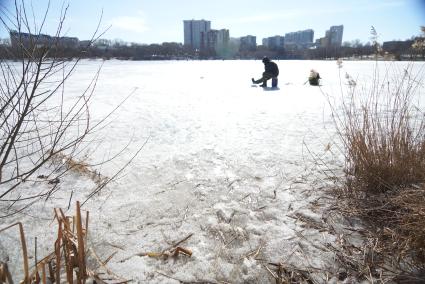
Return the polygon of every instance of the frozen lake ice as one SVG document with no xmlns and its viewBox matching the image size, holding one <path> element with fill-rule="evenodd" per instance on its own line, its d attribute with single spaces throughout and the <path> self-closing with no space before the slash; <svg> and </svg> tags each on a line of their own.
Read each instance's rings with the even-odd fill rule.
<svg viewBox="0 0 425 284">
<path fill-rule="evenodd" d="M 261 263 L 285 261 L 301 267 L 307 263 L 317 268 L 332 267 L 332 256 L 316 249 L 308 242 L 299 238 L 300 231 L 314 243 L 334 242 L 335 236 L 312 229 L 306 229 L 291 216 L 301 213 L 320 220 L 320 211 L 313 212 L 309 204 L 320 196 L 319 186 L 316 182 L 317 172 L 310 152 L 324 156 L 327 143 L 333 143 L 333 127 L 324 93 L 333 96 L 339 96 L 342 88 L 347 88 L 345 72 L 357 81 L 366 83 L 372 79 L 376 61 L 346 61 L 340 70 L 335 61 L 276 61 L 280 69 L 279 88 L 274 90 L 251 86 L 251 77 L 259 78 L 264 69 L 260 60 L 212 61 L 111 61 L 104 62 L 91 106 L 91 114 L 94 121 L 107 113 L 130 93 L 134 92 L 113 115 L 110 124 L 98 133 L 101 143 L 92 146 L 96 148 L 92 163 L 114 154 L 131 140 L 129 148 L 111 163 L 98 169 L 109 177 L 131 157 L 138 148 L 146 142 L 142 151 L 118 179 L 89 201 L 83 208 L 90 211 L 90 242 L 99 254 L 105 258 L 115 251 L 119 251 L 109 263 L 111 269 L 122 277 L 145 283 L 178 283 L 158 272 L 186 281 L 224 281 L 234 283 L 267 283 L 273 280 Z M 90 191 L 90 183 L 73 176 L 62 184 L 63 190 L 55 194 L 52 203 L 34 205 L 28 214 L 17 217 L 24 223 L 30 239 L 36 235 L 47 243 L 54 237 L 55 228 L 51 226 L 51 237 L 44 235 L 54 206 L 68 207 L 69 191 L 75 190 L 74 199 L 84 200 Z M 84 60 L 66 85 L 66 96 L 69 100 L 81 94 L 101 64 L 98 60 Z M 181 245 L 193 251 L 192 258 L 179 257 L 175 260 L 162 260 L 132 255 L 142 252 L 160 251 L 193 232 L 193 237 Z M 379 62 L 377 69 L 384 75 L 388 69 L 402 71 L 408 64 L 403 62 Z M 311 68 L 317 69 L 323 79 L 321 88 L 305 84 Z M 413 68 L 418 69 L 423 65 L 418 62 Z"/>
</svg>

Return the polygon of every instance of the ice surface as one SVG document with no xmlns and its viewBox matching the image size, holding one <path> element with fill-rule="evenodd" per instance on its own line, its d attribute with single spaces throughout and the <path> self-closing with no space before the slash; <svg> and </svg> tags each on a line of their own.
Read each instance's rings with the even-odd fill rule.
<svg viewBox="0 0 425 284">
<path fill-rule="evenodd" d="M 119 251 L 107 265 L 119 276 L 145 283 L 179 283 L 161 274 L 186 281 L 224 281 L 234 283 L 268 283 L 273 281 L 269 272 L 261 264 L 265 262 L 282 262 L 330 269 L 334 266 L 332 256 L 314 247 L 335 240 L 335 236 L 311 228 L 307 230 L 294 216 L 297 212 L 320 222 L 321 212 L 313 212 L 310 203 L 322 194 L 316 181 L 317 169 L 310 152 L 324 156 L 327 143 L 333 143 L 333 129 L 328 107 L 322 92 L 338 96 L 341 88 L 346 88 L 344 76 L 346 71 L 359 82 L 368 82 L 372 77 L 376 62 L 343 62 L 344 70 L 339 69 L 335 61 L 276 61 L 280 68 L 279 89 L 270 91 L 251 87 L 251 78 L 259 76 L 263 71 L 262 61 L 121 61 L 111 60 L 104 63 L 91 107 L 91 115 L 94 122 L 106 114 L 135 89 L 133 94 L 113 116 L 109 126 L 97 133 L 102 143 L 94 145 L 93 163 L 111 156 L 129 142 L 133 141 L 128 149 L 111 163 L 98 169 L 105 175 L 110 176 L 131 157 L 136 150 L 147 141 L 143 150 L 119 178 L 88 202 L 83 208 L 90 211 L 90 243 L 104 259 L 115 251 Z M 58 206 L 66 209 L 71 191 L 75 191 L 73 199 L 85 199 L 93 185 L 89 180 L 72 175 L 61 183 L 61 188 L 48 203 L 39 202 L 20 215 L 0 221 L 4 225 L 20 219 L 24 224 L 31 249 L 35 235 L 39 237 L 39 255 L 52 249 L 55 227 L 52 223 L 53 207 Z M 66 95 L 69 100 L 81 94 L 100 65 L 101 61 L 82 61 L 73 77 L 66 84 Z M 193 232 L 193 236 L 181 245 L 193 251 L 193 257 L 162 260 L 132 255 L 141 252 L 159 252 Z M 11 247 L 18 234 L 0 234 L 1 256 L 7 255 L 16 268 L 19 252 Z M 304 84 L 311 68 L 317 70 L 322 78 L 322 89 Z M 389 68 L 403 69 L 407 63 L 380 62 L 378 67 L 383 73 Z"/>
</svg>

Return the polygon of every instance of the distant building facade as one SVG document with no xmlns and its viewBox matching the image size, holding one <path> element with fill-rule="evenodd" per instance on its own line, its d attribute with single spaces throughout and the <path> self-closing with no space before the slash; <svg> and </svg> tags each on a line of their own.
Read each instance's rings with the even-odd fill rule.
<svg viewBox="0 0 425 284">
<path fill-rule="evenodd" d="M 32 48 L 49 47 L 54 46 L 66 48 L 77 48 L 79 45 L 79 39 L 75 37 L 54 37 L 47 35 L 43 34 L 39 34 L 35 35 L 33 34 L 14 31 L 10 31 L 10 39 L 12 47 L 16 48 L 22 46 L 26 48 Z"/>
<path fill-rule="evenodd" d="M 285 48 L 297 47 L 304 48 L 309 47 L 313 44 L 314 32 L 312 29 L 306 29 L 308 30 L 304 30 L 295 32 L 286 33 L 284 37 L 284 44 Z"/>
<path fill-rule="evenodd" d="M 271 50 L 279 50 L 284 48 L 285 38 L 282 36 L 276 35 L 276 36 L 265 38 L 262 41 L 262 45 L 266 47 Z"/>
<path fill-rule="evenodd" d="M 19 32 L 15 31 L 10 31 L 10 38 L 12 47 L 15 48 L 22 46 L 26 48 L 38 47 L 45 46 L 49 46 L 51 45 L 53 41 L 52 37 L 43 34 L 35 35 L 28 33 Z"/>
<path fill-rule="evenodd" d="M 329 47 L 341 47 L 342 43 L 343 35 L 343 25 L 338 25 L 340 26 L 331 26 L 329 30 L 327 30 L 324 37 L 317 40 L 316 41 L 316 47 L 328 48 Z"/>
<path fill-rule="evenodd" d="M 239 49 L 242 51 L 255 51 L 257 47 L 256 40 L 256 36 L 248 35 L 247 36 L 241 37 L 240 40 L 240 45 Z"/>
<path fill-rule="evenodd" d="M 336 47 L 341 47 L 342 43 L 343 33 L 343 25 L 338 25 L 340 26 L 331 26 L 329 32 L 330 39 L 329 40 L 330 45 Z"/>
<path fill-rule="evenodd" d="M 230 37 L 230 33 L 228 29 L 222 29 L 218 31 L 217 39 L 216 48 L 220 48 L 225 47 L 229 44 Z"/>
<path fill-rule="evenodd" d="M 206 20 L 185 20 L 183 21 L 184 25 L 184 45 L 192 47 L 194 49 L 201 49 L 202 45 L 207 41 L 206 36 L 207 38 L 207 34 L 211 29 L 211 22 Z"/>
<path fill-rule="evenodd" d="M 203 39 L 203 43 L 201 44 L 201 48 L 205 47 L 209 49 L 219 50 L 224 48 L 228 46 L 229 41 L 230 37 L 229 34 L 229 30 L 225 29 L 217 30 L 212 29 L 207 32 L 202 34 L 201 37 Z"/>
<path fill-rule="evenodd" d="M 396 53 L 402 51 L 407 51 L 411 49 L 414 42 L 413 40 L 407 40 L 405 41 L 391 41 L 383 42 L 383 46 L 382 47 L 384 51 L 392 53 Z"/>
<path fill-rule="evenodd" d="M 78 38 L 76 37 L 60 37 L 58 41 L 59 45 L 66 48 L 75 48 L 79 47 L 79 43 L 80 43 Z"/>
</svg>

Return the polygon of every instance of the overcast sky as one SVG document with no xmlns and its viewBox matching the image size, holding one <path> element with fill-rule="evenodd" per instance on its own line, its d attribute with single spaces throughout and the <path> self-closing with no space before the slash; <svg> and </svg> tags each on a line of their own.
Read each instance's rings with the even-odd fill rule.
<svg viewBox="0 0 425 284">
<path fill-rule="evenodd" d="M 89 38 L 95 29 L 103 10 L 102 29 L 111 26 L 103 37 L 109 39 L 121 39 L 128 42 L 148 43 L 183 42 L 183 20 L 194 19 L 210 20 L 212 29 L 229 29 L 231 38 L 254 34 L 257 38 L 257 43 L 261 44 L 262 38 L 305 29 L 314 29 L 314 39 L 322 37 L 331 25 L 344 25 L 343 42 L 359 39 L 363 42 L 370 41 L 370 29 L 373 25 L 378 32 L 380 41 L 399 39 L 404 40 L 420 33 L 419 27 L 425 24 L 425 0 L 263 0 L 146 0 L 51 0 L 44 32 L 53 35 L 57 26 L 62 4 L 69 5 L 64 30 L 67 36 L 76 36 L 81 40 Z M 42 13 L 48 6 L 48 0 L 25 0 L 29 12 L 33 6 L 36 22 L 40 22 Z M 5 10 L 14 11 L 13 0 L 0 0 L 1 16 L 5 18 Z M 0 37 L 7 37 L 4 31 L 0 31 Z"/>
</svg>

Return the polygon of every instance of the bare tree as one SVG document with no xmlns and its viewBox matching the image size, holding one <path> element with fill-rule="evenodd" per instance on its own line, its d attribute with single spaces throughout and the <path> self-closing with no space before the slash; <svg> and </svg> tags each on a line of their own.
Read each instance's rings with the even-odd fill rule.
<svg viewBox="0 0 425 284">
<path fill-rule="evenodd" d="M 74 161 L 75 157 L 81 157 L 94 131 L 103 126 L 108 115 L 93 124 L 90 118 L 89 103 L 92 99 L 101 67 L 95 73 L 90 83 L 82 93 L 71 100 L 65 94 L 65 83 L 75 71 L 80 59 L 68 60 L 62 57 L 60 51 L 63 44 L 62 31 L 68 7 L 63 5 L 55 36 L 47 36 L 42 33 L 49 12 L 50 2 L 41 21 L 38 25 L 29 15 L 34 15 L 34 11 L 28 10 L 23 0 L 15 0 L 14 11 L 3 8 L 0 13 L 0 22 L 11 35 L 11 46 L 5 47 L 7 52 L 14 60 L 0 59 L 0 203 L 19 204 L 9 215 L 24 209 L 41 198 L 47 199 L 56 190 L 55 183 L 73 167 L 82 166 Z M 23 182 L 37 178 L 53 185 L 47 190 L 30 195 L 19 190 Z M 99 32 L 100 21 L 88 45 L 90 45 L 103 34 Z M 43 176 L 39 173 L 43 168 Z"/>
</svg>

